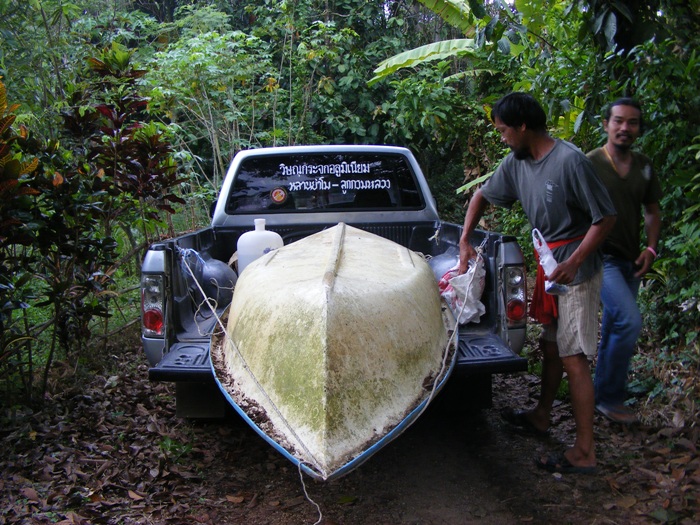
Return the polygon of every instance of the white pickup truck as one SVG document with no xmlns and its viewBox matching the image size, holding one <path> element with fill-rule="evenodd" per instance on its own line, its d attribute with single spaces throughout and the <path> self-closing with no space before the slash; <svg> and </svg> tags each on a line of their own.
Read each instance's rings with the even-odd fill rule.
<svg viewBox="0 0 700 525">
<path fill-rule="evenodd" d="M 461 225 L 441 221 L 430 188 L 413 154 L 408 149 L 390 146 L 323 145 L 252 149 L 236 154 L 223 183 L 209 227 L 152 245 L 142 264 L 142 344 L 150 366 L 150 380 L 175 382 L 177 413 L 184 417 L 200 418 L 224 416 L 227 404 L 215 383 L 210 360 L 210 338 L 217 325 L 210 309 L 203 306 L 202 292 L 214 300 L 216 311 L 224 311 L 231 299 L 237 276 L 233 262 L 239 236 L 254 229 L 254 219 L 265 218 L 266 229 L 279 233 L 285 245 L 342 222 L 392 240 L 428 257 L 437 280 L 458 262 Z M 478 230 L 470 242 L 483 248 L 486 277 L 482 300 L 486 311 L 478 320 L 459 326 L 458 356 L 453 374 L 441 397 L 456 400 L 463 408 L 484 407 L 491 402 L 491 375 L 526 370 L 527 360 L 519 355 L 526 337 L 526 277 L 522 252 L 514 237 Z M 198 287 L 193 276 L 206 286 Z"/>
</svg>

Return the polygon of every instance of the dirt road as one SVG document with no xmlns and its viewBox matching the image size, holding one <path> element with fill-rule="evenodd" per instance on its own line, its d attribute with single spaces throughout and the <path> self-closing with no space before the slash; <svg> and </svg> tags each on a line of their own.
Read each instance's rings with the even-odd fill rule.
<svg viewBox="0 0 700 525">
<path fill-rule="evenodd" d="M 611 489 L 603 469 L 599 476 L 555 476 L 537 469 L 533 463 L 536 456 L 566 446 L 555 435 L 544 440 L 520 434 L 501 421 L 497 407 L 475 413 L 451 414 L 430 410 L 397 440 L 349 475 L 331 483 L 318 483 L 305 478 L 305 487 L 310 500 L 318 504 L 319 510 L 308 500 L 300 496 L 304 490 L 297 471 L 239 421 L 228 421 L 226 440 L 246 458 L 238 458 L 247 464 L 248 476 L 243 483 L 231 488 L 244 499 L 238 505 L 234 523 L 300 524 L 305 523 L 350 524 L 458 524 L 484 523 L 495 524 L 532 523 L 633 523 L 636 518 L 615 504 L 617 496 Z M 498 382 L 497 402 L 509 397 L 507 392 L 527 380 L 522 377 Z M 232 462 L 219 465 L 217 477 L 223 480 L 234 478 L 241 472 L 232 457 Z M 560 422 L 561 431 L 570 426 L 565 416 Z"/>
<path fill-rule="evenodd" d="M 237 418 L 207 423 L 184 421 L 174 415 L 173 389 L 169 385 L 149 383 L 136 334 L 127 341 L 115 342 L 105 367 L 113 372 L 77 379 L 75 387 L 61 390 L 39 411 L 22 410 L 4 418 L 0 433 L 0 524 L 209 524 L 293 525 L 321 523 L 342 525 L 572 523 L 698 523 L 699 517 L 700 460 L 696 448 L 698 428 L 690 425 L 682 429 L 642 427 L 627 430 L 596 419 L 600 473 L 590 476 L 556 476 L 537 469 L 532 462 L 535 456 L 564 448 L 573 434 L 568 402 L 556 406 L 553 431 L 544 439 L 517 433 L 499 418 L 500 408 L 525 405 L 538 388 L 537 378 L 528 374 L 496 379 L 494 408 L 475 413 L 445 414 L 430 408 L 413 427 L 363 465 L 341 479 L 325 484 L 301 477 L 294 467 Z"/>
</svg>

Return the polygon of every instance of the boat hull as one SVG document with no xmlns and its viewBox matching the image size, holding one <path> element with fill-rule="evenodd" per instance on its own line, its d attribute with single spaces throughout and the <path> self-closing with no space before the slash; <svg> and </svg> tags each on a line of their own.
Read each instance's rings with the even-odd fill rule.
<svg viewBox="0 0 700 525">
<path fill-rule="evenodd" d="M 403 431 L 417 417 L 446 380 L 452 368 L 455 354 L 450 340 L 454 326 L 448 309 L 442 304 L 437 284 L 427 262 L 418 254 L 378 236 L 342 224 L 276 250 L 251 263 L 238 280 L 229 312 L 225 332 L 212 341 L 212 360 L 217 381 L 230 402 L 262 436 L 312 476 L 328 480 L 351 470 Z"/>
</svg>

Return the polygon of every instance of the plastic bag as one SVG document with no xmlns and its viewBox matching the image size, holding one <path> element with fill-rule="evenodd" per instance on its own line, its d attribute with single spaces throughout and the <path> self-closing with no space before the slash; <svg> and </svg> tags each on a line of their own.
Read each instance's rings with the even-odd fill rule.
<svg viewBox="0 0 700 525">
<path fill-rule="evenodd" d="M 456 317 L 459 324 L 464 324 L 472 322 L 480 323 L 480 318 L 485 312 L 485 307 L 480 300 L 485 286 L 485 270 L 483 260 L 480 256 L 469 261 L 467 271 L 463 274 L 459 274 L 459 263 L 445 273 L 439 281 L 438 285 L 442 296 L 446 301 Z"/>
<path fill-rule="evenodd" d="M 201 304 L 205 298 L 214 299 L 216 307 L 226 306 L 232 301 L 233 291 L 237 281 L 237 276 L 234 270 L 225 262 L 214 259 L 205 260 L 195 249 L 180 249 L 180 268 L 186 280 L 191 296 L 197 305 Z"/>
</svg>

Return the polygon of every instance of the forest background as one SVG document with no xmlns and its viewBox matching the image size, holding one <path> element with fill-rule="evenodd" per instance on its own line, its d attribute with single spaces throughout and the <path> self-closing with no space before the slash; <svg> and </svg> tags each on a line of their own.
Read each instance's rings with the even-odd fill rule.
<svg viewBox="0 0 700 525">
<path fill-rule="evenodd" d="M 531 92 L 546 108 L 552 133 L 588 151 L 604 142 L 601 117 L 605 104 L 620 96 L 635 96 L 644 107 L 644 132 L 637 147 L 651 157 L 663 186 L 663 230 L 659 256 L 640 293 L 646 324 L 630 383 L 637 402 L 673 408 L 654 412 L 665 424 L 697 425 L 700 306 L 700 67 L 700 1 L 558 0 L 475 1 L 449 0 L 189 0 L 0 0 L 0 392 L 4 418 L 18 406 L 39 405 L 47 392 L 65 387 L 93 369 L 108 339 L 139 320 L 139 266 L 146 247 L 156 239 L 205 226 L 226 169 L 236 151 L 253 147 L 299 144 L 395 144 L 410 147 L 425 170 L 444 219 L 460 223 L 471 191 L 491 173 L 506 152 L 488 118 L 491 103 L 515 90 Z M 528 247 L 529 231 L 523 214 L 494 210 L 485 218 L 488 228 L 514 234 Z M 57 367 L 72 374 L 54 374 Z"/>
</svg>

